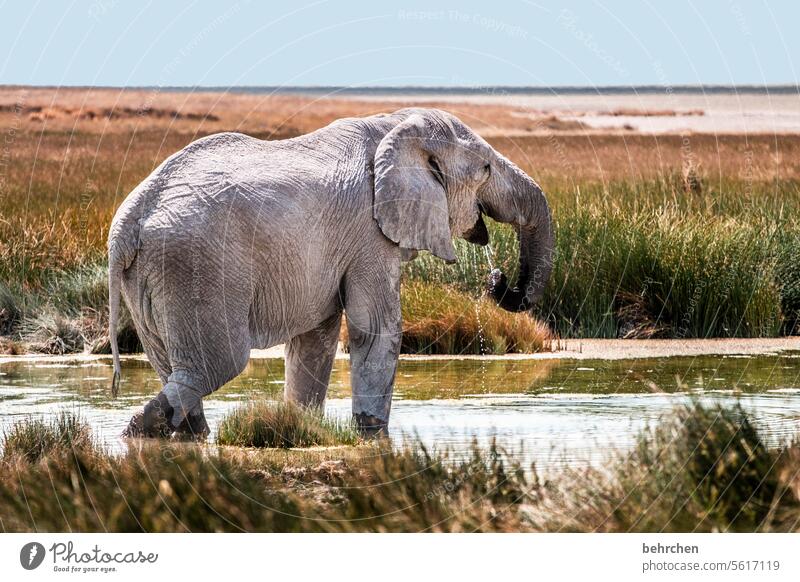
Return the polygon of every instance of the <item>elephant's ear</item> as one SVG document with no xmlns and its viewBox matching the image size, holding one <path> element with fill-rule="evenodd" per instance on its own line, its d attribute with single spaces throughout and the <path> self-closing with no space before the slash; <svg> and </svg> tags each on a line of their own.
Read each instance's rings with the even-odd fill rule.
<svg viewBox="0 0 800 582">
<path fill-rule="evenodd" d="M 456 259 L 449 224 L 448 203 L 444 187 L 434 175 L 431 159 L 435 165 L 435 152 L 445 150 L 454 137 L 448 125 L 440 120 L 420 114 L 412 114 L 388 133 L 379 143 L 374 160 L 375 180 L 373 213 L 384 235 L 403 248 L 429 251 L 448 262 L 453 263 Z"/>
</svg>

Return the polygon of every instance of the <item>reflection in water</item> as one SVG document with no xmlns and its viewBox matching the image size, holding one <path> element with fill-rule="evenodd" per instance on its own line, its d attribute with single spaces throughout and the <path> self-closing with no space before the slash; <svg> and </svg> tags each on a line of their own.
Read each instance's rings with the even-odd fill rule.
<svg viewBox="0 0 800 582">
<path fill-rule="evenodd" d="M 688 393 L 700 393 L 704 400 L 732 402 L 740 391 L 743 405 L 774 445 L 800 430 L 800 354 L 786 353 L 780 356 L 730 357 L 723 356 L 629 360 L 402 360 L 398 369 L 390 433 L 397 442 L 417 436 L 430 446 L 462 450 L 475 439 L 482 444 L 495 437 L 509 450 L 520 451 L 543 468 L 564 460 L 573 463 L 601 460 L 611 447 L 629 447 L 636 433 L 668 411 Z M 90 422 L 97 436 L 113 448 L 122 446 L 118 436 L 132 414 L 160 389 L 160 384 L 150 365 L 142 359 L 126 359 L 123 363 L 123 381 L 118 399 L 110 398 L 111 360 L 54 364 L 45 360 L 0 363 L 0 430 L 8 427 L 14 420 L 29 414 L 48 414 L 60 408 L 75 408 Z M 252 360 L 244 374 L 205 400 L 206 413 L 212 430 L 225 413 L 240 402 L 256 397 L 281 398 L 285 368 L 281 359 Z M 346 417 L 349 413 L 349 362 L 338 359 L 332 374 L 327 413 Z"/>
</svg>

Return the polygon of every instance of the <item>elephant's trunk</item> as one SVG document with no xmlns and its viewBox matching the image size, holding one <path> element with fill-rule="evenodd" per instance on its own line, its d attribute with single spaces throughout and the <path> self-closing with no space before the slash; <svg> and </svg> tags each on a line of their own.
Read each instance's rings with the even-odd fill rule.
<svg viewBox="0 0 800 582">
<path fill-rule="evenodd" d="M 511 288 L 505 275 L 498 270 L 494 270 L 490 276 L 488 291 L 501 308 L 515 313 L 528 310 L 541 299 L 552 269 L 554 241 L 551 212 L 543 192 L 535 182 L 514 164 L 502 156 L 498 156 L 496 170 L 479 195 L 480 201 L 489 216 L 501 222 L 512 224 L 516 227 L 519 244 L 519 271 L 516 284 Z"/>
</svg>

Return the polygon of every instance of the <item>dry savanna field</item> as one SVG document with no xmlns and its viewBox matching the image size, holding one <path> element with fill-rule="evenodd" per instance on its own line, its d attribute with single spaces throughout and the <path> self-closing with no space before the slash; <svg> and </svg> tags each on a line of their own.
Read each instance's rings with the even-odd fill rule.
<svg viewBox="0 0 800 582">
<path fill-rule="evenodd" d="M 294 532 L 409 531 L 641 531 L 797 531 L 800 523 L 800 447 L 796 438 L 776 447 L 769 444 L 769 428 L 752 423 L 745 409 L 685 401 L 637 436 L 631 451 L 610 450 L 602 466 L 566 467 L 546 475 L 495 444 L 463 450 L 430 450 L 420 442 L 395 446 L 385 440 L 364 441 L 352 424 L 285 404 L 254 399 L 224 414 L 209 444 L 127 440 L 123 451 L 110 451 L 79 410 L 21 417 L 0 433 L 0 530 L 5 531 L 290 531 Z M 425 254 L 405 266 L 402 299 L 405 352 L 446 354 L 531 352 L 553 348 L 561 338 L 616 338 L 771 337 L 795 334 L 800 307 L 800 224 L 800 135 L 682 133 L 650 135 L 628 128 L 596 130 L 578 116 L 499 104 L 424 101 L 454 112 L 541 183 L 553 207 L 557 239 L 554 272 L 542 303 L 533 314 L 508 314 L 481 298 L 490 259 L 513 277 L 517 254 L 515 234 L 503 225 L 491 224 L 491 253 L 460 240 L 458 264 L 448 265 Z M 108 352 L 105 238 L 114 211 L 128 192 L 166 157 L 198 137 L 220 131 L 240 131 L 265 139 L 285 139 L 316 129 L 340 117 L 394 110 L 414 101 L 299 96 L 111 90 L 0 88 L 0 352 Z M 702 116 L 703 111 L 616 110 L 620 116 Z M 141 351 L 132 323 L 126 317 L 120 335 L 124 351 Z"/>
<path fill-rule="evenodd" d="M 539 182 L 553 205 L 557 237 L 556 262 L 549 288 L 534 316 L 507 314 L 480 299 L 489 264 L 483 249 L 459 242 L 459 263 L 451 267 L 426 255 L 407 265 L 403 289 L 404 351 L 422 353 L 528 352 L 547 348 L 556 337 L 768 337 L 795 333 L 800 305 L 800 232 L 797 221 L 800 198 L 800 136 L 765 134 L 643 134 L 629 128 L 598 130 L 573 117 L 501 104 L 426 100 L 424 106 L 438 106 L 456 114 Z M 362 116 L 415 104 L 395 96 L 392 101 L 309 96 L 144 90 L 13 88 L 0 88 L 0 334 L 3 350 L 59 353 L 107 350 L 104 240 L 115 209 L 130 190 L 169 155 L 200 136 L 222 131 L 239 131 L 265 139 L 285 139 L 311 131 L 343 116 Z M 513 274 L 516 254 L 514 233 L 499 225 L 491 225 L 493 261 Z M 124 349 L 137 350 L 139 346 L 129 321 L 121 335 Z M 669 110 L 618 111 L 620 115 L 662 116 L 678 114 Z"/>
</svg>

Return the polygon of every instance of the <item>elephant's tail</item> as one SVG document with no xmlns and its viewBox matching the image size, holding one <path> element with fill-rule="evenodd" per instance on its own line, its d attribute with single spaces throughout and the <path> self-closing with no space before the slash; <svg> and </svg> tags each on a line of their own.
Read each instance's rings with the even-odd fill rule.
<svg viewBox="0 0 800 582">
<path fill-rule="evenodd" d="M 114 369 L 111 388 L 113 398 L 118 395 L 121 376 L 121 368 L 117 336 L 117 330 L 119 314 L 122 272 L 124 265 L 120 258 L 113 248 L 109 251 L 109 335 Z"/>
<path fill-rule="evenodd" d="M 138 252 L 140 235 L 140 226 L 145 214 L 145 208 L 148 197 L 151 193 L 149 190 L 150 180 L 148 179 L 138 186 L 125 200 L 117 211 L 111 224 L 108 240 L 108 252 L 109 324 L 109 337 L 113 360 L 112 395 L 116 397 L 118 393 L 121 376 L 121 368 L 117 336 L 117 329 L 119 318 L 121 288 L 123 272 L 131 266 Z"/>
</svg>

